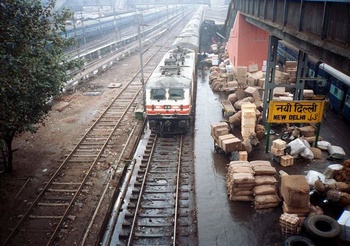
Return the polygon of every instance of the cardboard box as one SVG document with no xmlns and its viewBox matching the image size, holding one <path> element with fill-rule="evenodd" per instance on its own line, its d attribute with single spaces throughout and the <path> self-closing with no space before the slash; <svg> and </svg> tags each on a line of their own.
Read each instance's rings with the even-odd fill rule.
<svg viewBox="0 0 350 246">
<path fill-rule="evenodd" d="M 229 125 L 225 122 L 221 122 L 219 123 L 211 124 L 211 135 L 215 140 L 218 136 L 228 134 L 229 132 Z"/>
<path fill-rule="evenodd" d="M 244 117 L 242 116 L 241 124 L 244 126 L 248 126 L 249 125 L 253 126 L 254 125 L 255 127 L 256 123 L 256 118 L 255 113 L 253 117 Z"/>
<path fill-rule="evenodd" d="M 258 80 L 251 77 L 248 77 L 247 80 L 247 85 L 250 86 L 256 86 L 257 84 L 257 82 Z"/>
<path fill-rule="evenodd" d="M 243 126 L 242 124 L 241 130 L 241 134 L 244 135 L 255 133 L 255 124 L 253 125 L 247 125 Z"/>
<path fill-rule="evenodd" d="M 235 137 L 235 138 L 226 139 L 222 141 L 222 149 L 227 153 L 229 153 L 233 151 L 240 151 L 242 148 L 242 142 L 239 138 Z"/>
<path fill-rule="evenodd" d="M 277 140 L 273 140 L 272 144 L 272 148 L 273 147 L 279 150 L 283 150 L 285 149 L 287 144 L 284 140 L 280 139 L 275 139 Z"/>
<path fill-rule="evenodd" d="M 229 129 L 224 127 L 220 128 L 218 128 L 214 129 L 214 135 L 217 137 L 224 135 L 229 134 Z"/>
<path fill-rule="evenodd" d="M 304 89 L 306 90 L 303 90 L 303 96 L 306 97 L 313 97 L 314 95 L 314 94 L 313 90 L 308 89 Z"/>
<path fill-rule="evenodd" d="M 239 89 L 238 90 L 237 89 L 235 93 L 237 97 L 237 100 L 241 100 L 245 98 L 246 96 L 245 92 L 243 91 L 245 90 Z"/>
<path fill-rule="evenodd" d="M 223 141 L 227 139 L 235 138 L 236 137 L 232 134 L 227 134 L 219 136 L 218 137 L 218 144 L 222 149 L 223 144 Z"/>
<path fill-rule="evenodd" d="M 257 72 L 258 70 L 258 64 L 252 64 L 248 66 L 248 72 Z"/>
<path fill-rule="evenodd" d="M 239 76 L 246 77 L 247 73 L 248 70 L 246 66 L 238 66 L 236 71 L 238 78 Z"/>
<path fill-rule="evenodd" d="M 280 156 L 284 155 L 284 149 L 278 149 L 272 146 L 271 149 L 271 153 L 275 156 Z"/>
<path fill-rule="evenodd" d="M 257 87 L 258 85 L 260 88 L 264 88 L 265 82 L 265 78 L 262 78 L 258 79 Z"/>
<path fill-rule="evenodd" d="M 282 155 L 280 159 L 280 164 L 285 167 L 288 166 L 290 166 L 294 164 L 294 160 L 293 156 L 289 155 Z"/>
<path fill-rule="evenodd" d="M 246 85 L 247 84 L 247 80 L 246 76 L 237 76 L 236 78 L 239 85 Z"/>
<path fill-rule="evenodd" d="M 261 98 L 260 97 L 259 91 L 257 87 L 249 86 L 244 90 L 244 91 L 247 97 L 252 97 L 256 100 Z"/>
</svg>

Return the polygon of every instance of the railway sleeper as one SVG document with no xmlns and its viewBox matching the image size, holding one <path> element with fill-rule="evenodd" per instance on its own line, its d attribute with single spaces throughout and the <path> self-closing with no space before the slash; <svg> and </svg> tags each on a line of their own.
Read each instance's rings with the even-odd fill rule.
<svg viewBox="0 0 350 246">
<path fill-rule="evenodd" d="M 129 230 L 124 230 L 122 229 L 119 233 L 119 239 L 128 239 L 130 234 L 130 227 Z"/>
<path fill-rule="evenodd" d="M 130 202 L 127 206 L 127 209 L 132 210 L 134 210 L 136 207 L 136 205 L 132 203 L 130 205 Z"/>
<path fill-rule="evenodd" d="M 155 209 L 174 209 L 174 205 L 161 205 L 163 206 L 159 205 L 158 206 L 156 205 L 141 205 L 141 208 L 144 209 L 150 209 L 148 210 Z"/>
<path fill-rule="evenodd" d="M 167 190 L 157 190 L 147 189 L 143 192 L 148 193 L 174 193 L 174 189 L 170 190 L 169 189 Z"/>
<path fill-rule="evenodd" d="M 168 214 L 150 214 L 140 213 L 138 216 L 138 217 L 143 218 L 172 218 L 174 217 L 174 213 Z"/>
<path fill-rule="evenodd" d="M 158 234 L 142 233 L 135 233 L 134 235 L 139 238 L 161 238 L 163 239 L 165 237 L 171 237 L 174 235 L 171 233 L 164 233 Z"/>
<path fill-rule="evenodd" d="M 138 223 L 137 225 L 140 227 L 149 227 L 153 228 L 162 227 L 160 228 L 165 227 L 171 227 L 174 225 L 171 223 L 159 223 L 155 224 L 143 223 Z"/>
<path fill-rule="evenodd" d="M 132 191 L 132 195 L 136 194 L 136 195 L 140 194 L 140 189 L 134 188 Z"/>
</svg>

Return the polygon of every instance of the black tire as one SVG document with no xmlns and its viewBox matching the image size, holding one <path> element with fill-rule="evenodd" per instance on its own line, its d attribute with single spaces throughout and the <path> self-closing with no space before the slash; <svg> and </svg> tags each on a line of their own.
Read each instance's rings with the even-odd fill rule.
<svg viewBox="0 0 350 246">
<path fill-rule="evenodd" d="M 284 246 L 314 246 L 315 244 L 308 238 L 304 236 L 298 235 L 294 235 L 287 238 L 284 243 Z"/>
<path fill-rule="evenodd" d="M 305 230 L 305 234 L 309 237 L 315 241 L 315 240 L 320 241 L 327 241 L 335 239 L 340 235 L 341 231 L 340 227 L 336 220 L 328 216 L 324 215 L 311 215 L 306 218 L 303 224 L 303 229 Z"/>
</svg>

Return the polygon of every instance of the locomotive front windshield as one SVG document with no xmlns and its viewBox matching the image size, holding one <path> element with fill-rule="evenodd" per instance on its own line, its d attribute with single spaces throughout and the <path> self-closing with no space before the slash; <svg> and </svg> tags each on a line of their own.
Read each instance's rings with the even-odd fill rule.
<svg viewBox="0 0 350 246">
<path fill-rule="evenodd" d="M 169 89 L 169 100 L 179 100 L 184 99 L 184 90 L 182 89 Z"/>
<path fill-rule="evenodd" d="M 156 100 L 165 100 L 166 98 L 166 90 L 164 89 L 152 89 L 151 92 L 151 99 Z"/>
</svg>

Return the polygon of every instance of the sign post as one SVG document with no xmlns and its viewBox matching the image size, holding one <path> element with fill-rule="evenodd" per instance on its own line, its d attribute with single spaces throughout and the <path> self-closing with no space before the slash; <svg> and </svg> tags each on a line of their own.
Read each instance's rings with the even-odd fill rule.
<svg viewBox="0 0 350 246">
<path fill-rule="evenodd" d="M 269 102 L 267 126 L 268 130 L 267 134 L 266 147 L 266 154 L 269 149 L 269 141 L 270 133 L 269 131 L 271 123 L 317 123 L 317 127 L 316 140 L 315 145 L 317 146 L 318 137 L 320 129 L 320 123 L 322 119 L 324 108 L 324 101 L 271 101 Z"/>
</svg>

